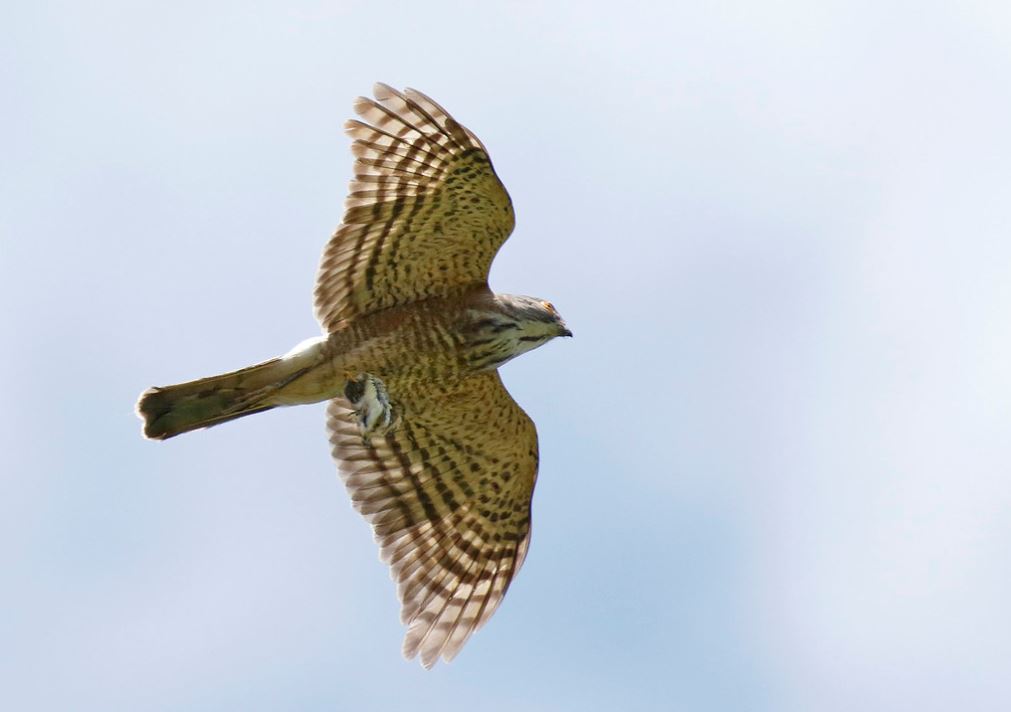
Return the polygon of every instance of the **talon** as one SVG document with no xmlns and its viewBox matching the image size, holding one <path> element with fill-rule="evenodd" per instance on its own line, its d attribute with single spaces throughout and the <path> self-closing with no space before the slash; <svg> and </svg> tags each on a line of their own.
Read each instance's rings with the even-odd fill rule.
<svg viewBox="0 0 1011 712">
<path fill-rule="evenodd" d="M 354 408 L 354 412 L 364 445 L 371 446 L 371 438 L 373 434 L 384 434 L 392 428 L 396 420 L 396 416 L 384 383 L 372 374 L 362 373 L 348 380 L 343 393 Z"/>
</svg>

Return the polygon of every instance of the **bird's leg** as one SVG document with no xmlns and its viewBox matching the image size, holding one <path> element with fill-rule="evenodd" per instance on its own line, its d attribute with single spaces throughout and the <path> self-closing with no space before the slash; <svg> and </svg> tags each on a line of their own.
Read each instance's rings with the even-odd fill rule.
<svg viewBox="0 0 1011 712">
<path fill-rule="evenodd" d="M 383 435 L 396 424 L 396 416 L 384 383 L 377 377 L 368 373 L 361 373 L 356 376 L 349 376 L 344 388 L 344 394 L 353 407 L 363 444 L 367 446 L 371 445 L 371 437 L 375 434 Z"/>
</svg>

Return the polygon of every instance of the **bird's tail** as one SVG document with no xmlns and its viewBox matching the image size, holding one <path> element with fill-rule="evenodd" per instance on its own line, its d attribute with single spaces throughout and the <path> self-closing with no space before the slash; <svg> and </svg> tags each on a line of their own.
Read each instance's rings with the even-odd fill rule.
<svg viewBox="0 0 1011 712">
<path fill-rule="evenodd" d="M 197 429 L 211 426 L 251 414 L 268 410 L 283 403 L 270 398 L 309 369 L 286 358 L 276 358 L 259 364 L 228 373 L 170 386 L 149 388 L 141 395 L 136 407 L 137 413 L 144 421 L 144 435 L 151 439 L 165 439 Z"/>
</svg>

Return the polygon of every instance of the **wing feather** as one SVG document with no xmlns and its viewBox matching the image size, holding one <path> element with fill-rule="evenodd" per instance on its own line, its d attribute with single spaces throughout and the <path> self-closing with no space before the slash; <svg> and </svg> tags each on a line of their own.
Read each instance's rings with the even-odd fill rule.
<svg viewBox="0 0 1011 712">
<path fill-rule="evenodd" d="M 402 93 L 383 84 L 376 84 L 373 99 L 360 97 L 353 107 L 362 120 L 348 120 L 344 129 L 353 140 L 354 170 L 342 222 L 323 251 L 315 291 L 316 315 L 325 332 L 335 331 L 346 319 L 412 301 L 450 294 L 486 282 L 493 257 L 514 228 L 514 216 L 510 198 L 495 173 L 484 146 L 473 133 L 455 121 L 443 108 L 420 92 L 409 89 Z"/>
<path fill-rule="evenodd" d="M 530 533 L 530 504 L 537 472 L 537 437 L 533 423 L 505 390 L 496 372 L 482 373 L 425 393 L 411 393 L 407 384 L 386 383 L 402 415 L 397 429 L 363 444 L 348 402 L 338 397 L 328 407 L 328 423 L 334 455 L 355 508 L 372 524 L 382 560 L 389 565 L 401 600 L 401 621 L 408 627 L 403 646 L 406 657 L 420 656 L 422 664 L 430 668 L 440 657 L 448 661 L 456 655 L 472 633 L 492 617 L 524 557 Z"/>
</svg>

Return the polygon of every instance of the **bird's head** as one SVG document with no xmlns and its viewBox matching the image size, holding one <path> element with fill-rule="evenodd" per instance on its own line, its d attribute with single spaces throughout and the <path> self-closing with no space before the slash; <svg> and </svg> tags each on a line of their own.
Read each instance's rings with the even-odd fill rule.
<svg viewBox="0 0 1011 712">
<path fill-rule="evenodd" d="M 553 305 L 544 300 L 532 297 L 512 295 L 495 295 L 493 310 L 480 309 L 471 312 L 472 324 L 467 330 L 470 336 L 468 361 L 477 369 L 496 368 L 512 358 L 538 347 L 558 336 L 573 336 L 571 332 Z"/>
<path fill-rule="evenodd" d="M 517 321 L 525 331 L 532 335 L 541 335 L 547 340 L 559 336 L 571 337 L 573 335 L 552 303 L 536 297 L 513 295 L 498 295 L 498 301 L 505 311 Z"/>
<path fill-rule="evenodd" d="M 506 315 L 510 317 L 517 326 L 517 340 L 522 344 L 528 344 L 530 348 L 523 348 L 524 351 L 537 347 L 556 337 L 562 336 L 571 337 L 572 333 L 567 327 L 560 314 L 550 302 L 536 297 L 513 295 L 497 295 L 496 299 Z"/>
</svg>

